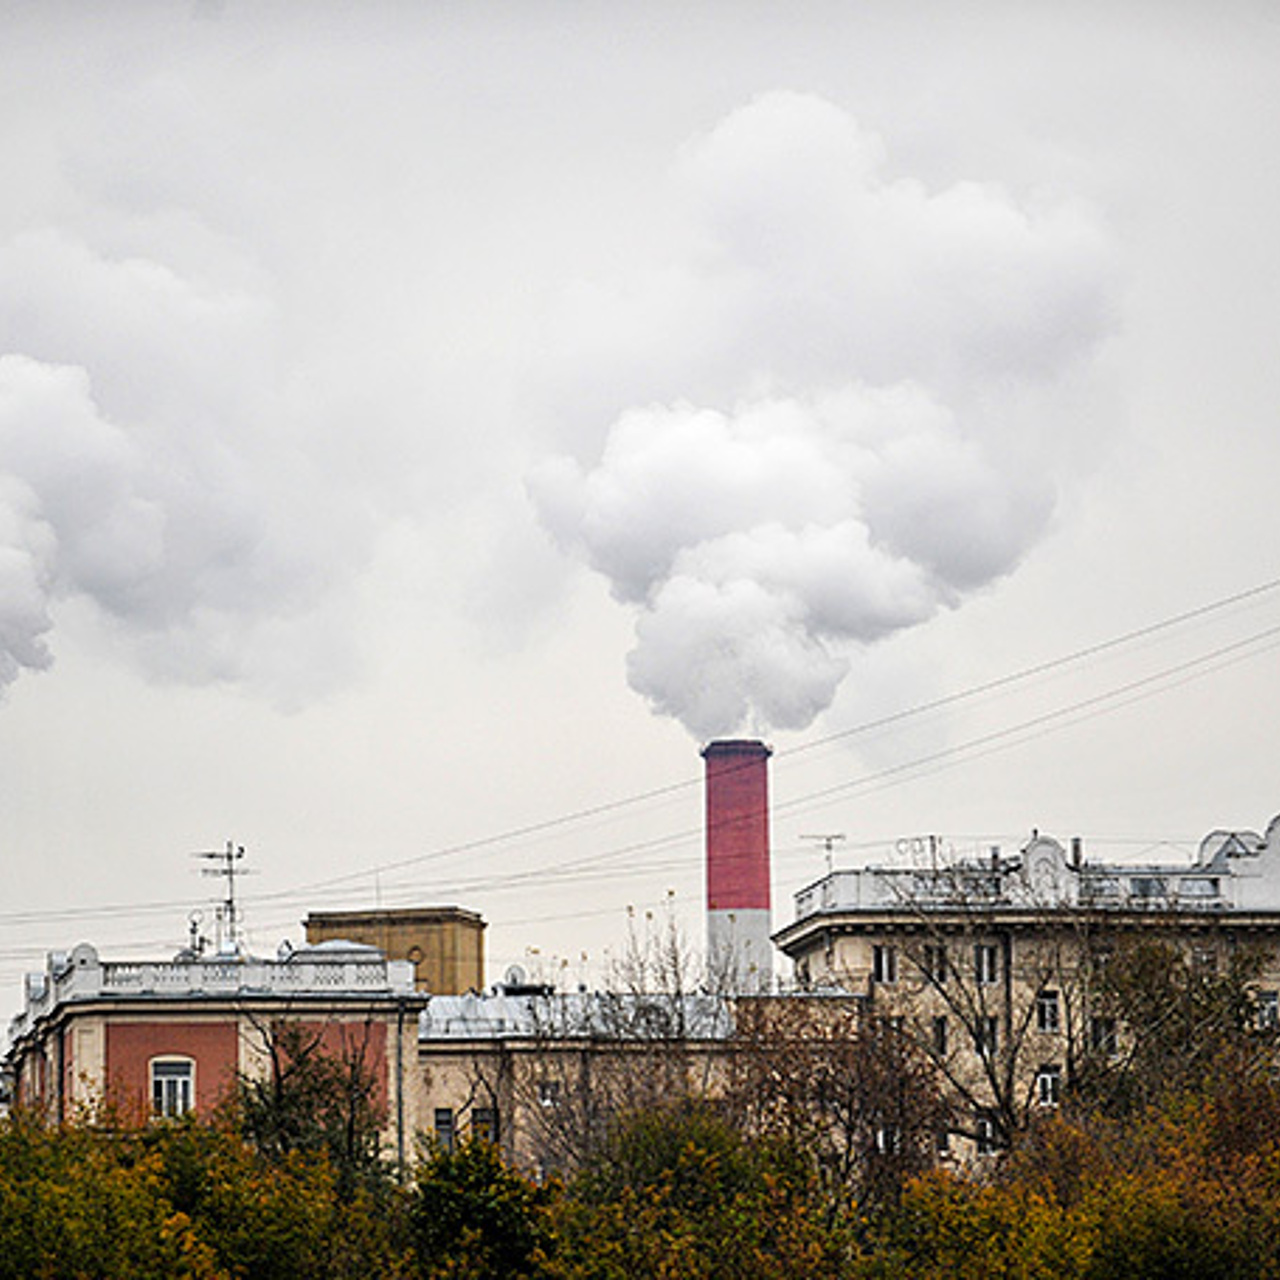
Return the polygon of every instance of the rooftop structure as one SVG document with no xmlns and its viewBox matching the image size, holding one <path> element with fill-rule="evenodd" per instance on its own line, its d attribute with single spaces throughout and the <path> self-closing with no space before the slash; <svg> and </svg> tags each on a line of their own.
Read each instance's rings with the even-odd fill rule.
<svg viewBox="0 0 1280 1280">
<path fill-rule="evenodd" d="M 1070 853 L 1055 839 L 1036 833 L 1018 853 L 1009 857 L 994 847 L 985 858 L 946 858 L 935 840 L 915 841 L 902 850 L 907 863 L 834 871 L 795 894 L 795 920 L 775 935 L 775 942 L 789 954 L 808 930 L 834 918 L 891 912 L 911 914 L 976 910 L 1014 914 L 1087 910 L 1111 913 L 1230 913 L 1239 918 L 1254 913 L 1280 913 L 1280 820 L 1275 819 L 1263 837 L 1252 831 L 1216 831 L 1205 837 L 1192 863 L 1127 864 L 1090 862 L 1084 858 L 1079 840 L 1072 841 Z"/>
<path fill-rule="evenodd" d="M 24 1009 L 9 1024 L 9 1042 L 12 1047 L 54 1013 L 71 1005 L 110 1002 L 153 1002 L 157 1000 L 216 1000 L 285 997 L 303 1002 L 408 995 L 413 993 L 413 967 L 407 962 L 389 961 L 375 948 L 340 940 L 289 950 L 274 959 L 213 957 L 208 959 L 180 957 L 168 962 L 103 961 L 92 944 L 82 943 L 69 952 L 50 952 L 43 972 L 27 974 Z"/>
<path fill-rule="evenodd" d="M 315 943 L 333 939 L 346 939 L 375 946 L 391 960 L 409 961 L 413 967 L 418 991 L 452 995 L 484 988 L 484 920 L 477 912 L 450 905 L 420 908 L 384 908 L 311 912 L 304 922 L 308 942 Z"/>
<path fill-rule="evenodd" d="M 677 996 L 595 992 L 557 993 L 548 988 L 535 992 L 509 992 L 500 987 L 489 993 L 433 998 L 419 1019 L 420 1042 L 439 1041 L 520 1039 L 595 1040 L 726 1039 L 733 1031 L 733 1016 L 729 1000 L 711 994 L 689 994 Z"/>
</svg>

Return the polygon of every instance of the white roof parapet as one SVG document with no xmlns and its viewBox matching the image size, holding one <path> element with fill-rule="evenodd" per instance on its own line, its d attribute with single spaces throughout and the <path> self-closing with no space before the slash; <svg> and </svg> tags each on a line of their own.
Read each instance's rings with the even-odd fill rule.
<svg viewBox="0 0 1280 1280">
<path fill-rule="evenodd" d="M 725 997 L 700 993 L 677 995 L 592 992 L 524 994 L 498 992 L 435 997 L 419 1017 L 419 1041 L 515 1038 L 650 1040 L 678 1038 L 716 1040 L 731 1036 L 734 1024 L 731 1004 Z"/>
<path fill-rule="evenodd" d="M 27 974 L 25 1009 L 9 1023 L 9 1044 L 13 1044 L 39 1020 L 61 1005 L 104 999 L 146 998 L 217 999 L 271 996 L 321 998 L 411 996 L 415 994 L 414 966 L 409 961 L 389 961 L 377 948 L 348 943 L 299 948 L 283 959 L 236 958 L 229 956 L 154 962 L 102 962 L 93 946 L 82 943 L 70 953 L 50 953 L 44 973 Z"/>
<path fill-rule="evenodd" d="M 1280 820 L 1279 816 L 1269 825 L 1265 839 L 1250 831 L 1214 831 L 1202 841 L 1196 860 L 1189 864 L 1134 864 L 1084 862 L 1054 839 L 1036 834 L 1015 857 L 1003 857 L 994 849 L 988 858 L 933 860 L 925 866 L 873 866 L 857 870 L 834 871 L 795 894 L 795 921 L 827 914 L 907 909 L 929 911 L 1002 908 L 1030 910 L 1061 910 L 1081 906 L 1106 910 L 1249 911 L 1280 911 Z"/>
</svg>

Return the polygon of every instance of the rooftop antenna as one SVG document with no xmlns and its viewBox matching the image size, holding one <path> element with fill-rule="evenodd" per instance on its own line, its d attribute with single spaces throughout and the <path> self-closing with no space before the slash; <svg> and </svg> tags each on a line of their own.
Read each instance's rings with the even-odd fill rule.
<svg viewBox="0 0 1280 1280">
<path fill-rule="evenodd" d="M 244 872 L 238 872 L 237 865 L 245 856 L 245 849 L 229 840 L 222 851 L 200 851 L 193 856 L 216 864 L 203 869 L 203 875 L 222 877 L 227 881 L 226 897 L 216 916 L 218 925 L 217 950 L 239 956 L 243 952 L 239 913 L 236 900 L 236 876 Z M 225 947 L 222 932 L 224 925 L 226 932 Z"/>
<path fill-rule="evenodd" d="M 188 947 L 192 956 L 198 958 L 203 952 L 206 941 L 200 932 L 200 927 L 203 921 L 203 912 L 197 909 L 189 913 L 188 922 L 189 938 Z"/>
<path fill-rule="evenodd" d="M 822 845 L 825 851 L 828 874 L 832 874 L 834 870 L 834 845 L 838 842 L 844 841 L 846 837 L 844 833 L 831 833 L 829 834 L 805 834 L 799 837 L 803 840 L 814 841 Z"/>
</svg>

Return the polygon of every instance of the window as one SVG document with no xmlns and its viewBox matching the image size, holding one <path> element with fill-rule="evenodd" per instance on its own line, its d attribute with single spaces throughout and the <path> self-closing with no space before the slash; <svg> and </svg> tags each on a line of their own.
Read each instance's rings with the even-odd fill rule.
<svg viewBox="0 0 1280 1280">
<path fill-rule="evenodd" d="M 897 957 L 896 948 L 890 945 L 874 945 L 873 950 L 873 958 L 872 973 L 873 981 L 878 984 L 892 984 L 897 982 Z"/>
<path fill-rule="evenodd" d="M 1116 1023 L 1111 1017 L 1095 1017 L 1091 1020 L 1089 1040 L 1090 1046 L 1094 1052 L 1110 1057 L 1116 1056 L 1118 1049 Z"/>
<path fill-rule="evenodd" d="M 1260 1029 L 1269 1030 L 1274 1030 L 1280 1027 L 1280 993 L 1274 990 L 1258 991 L 1256 1013 L 1257 1024 Z"/>
<path fill-rule="evenodd" d="M 473 1138 L 497 1144 L 498 1136 L 497 1113 L 495 1109 L 484 1107 L 475 1107 L 472 1113 L 471 1130 Z"/>
<path fill-rule="evenodd" d="M 556 1080 L 544 1080 L 538 1082 L 537 1091 L 539 1106 L 550 1109 L 558 1106 L 560 1098 L 560 1082 Z"/>
<path fill-rule="evenodd" d="M 435 1137 L 440 1146 L 445 1152 L 453 1151 L 455 1140 L 455 1123 L 454 1112 L 452 1108 L 436 1108 L 434 1112 L 434 1125 Z"/>
<path fill-rule="evenodd" d="M 1038 1032 L 1047 1033 L 1057 1033 L 1060 1029 L 1060 994 L 1054 990 L 1042 990 L 1036 996 L 1036 1024 Z"/>
<path fill-rule="evenodd" d="M 1061 1099 L 1061 1068 L 1056 1065 L 1046 1065 L 1041 1067 L 1037 1073 L 1035 1083 L 1037 1104 L 1042 1107 L 1057 1107 Z"/>
<path fill-rule="evenodd" d="M 1130 897 L 1136 901 L 1151 902 L 1163 899 L 1167 894 L 1167 886 L 1164 878 L 1155 876 L 1132 877 L 1129 883 Z"/>
<path fill-rule="evenodd" d="M 985 1056 L 994 1056 L 998 1048 L 998 1029 L 999 1021 L 997 1015 L 980 1016 L 976 1021 L 975 1030 L 975 1047 L 978 1053 Z"/>
<path fill-rule="evenodd" d="M 1182 879 L 1178 887 L 1179 896 L 1185 898 L 1195 898 L 1206 899 L 1220 897 L 1220 887 L 1218 878 L 1196 877 L 1187 877 Z"/>
<path fill-rule="evenodd" d="M 936 1153 L 940 1156 L 946 1156 L 950 1154 L 951 1147 L 950 1138 L 950 1131 L 944 1127 L 938 1129 L 935 1134 L 935 1147 Z"/>
<path fill-rule="evenodd" d="M 975 961 L 975 981 L 981 985 L 993 985 L 999 981 L 999 955 L 997 947 L 992 944 L 977 944 L 974 949 Z"/>
<path fill-rule="evenodd" d="M 194 1063 L 191 1059 L 165 1058 L 151 1061 L 151 1084 L 153 1113 L 166 1118 L 180 1116 L 192 1110 L 194 1095 Z"/>
<path fill-rule="evenodd" d="M 994 1154 L 997 1148 L 997 1132 L 994 1118 L 989 1111 L 979 1111 L 975 1118 L 975 1147 L 978 1155 L 989 1155 Z"/>
<path fill-rule="evenodd" d="M 946 1016 L 939 1015 L 933 1018 L 932 1041 L 933 1052 L 936 1057 L 941 1059 L 946 1057 L 948 1045 L 948 1021 Z"/>
<path fill-rule="evenodd" d="M 945 983 L 947 975 L 947 960 L 945 946 L 935 944 L 924 946 L 922 961 L 922 970 L 926 979 L 936 985 L 941 985 Z"/>
<path fill-rule="evenodd" d="M 890 1015 L 881 1019 L 881 1024 L 887 1036 L 891 1038 L 901 1037 L 905 1029 L 905 1017 L 901 1015 Z"/>
<path fill-rule="evenodd" d="M 899 1153 L 901 1149 L 901 1133 L 897 1125 L 878 1125 L 875 1130 L 874 1139 L 876 1152 L 883 1155 L 890 1155 Z"/>
</svg>

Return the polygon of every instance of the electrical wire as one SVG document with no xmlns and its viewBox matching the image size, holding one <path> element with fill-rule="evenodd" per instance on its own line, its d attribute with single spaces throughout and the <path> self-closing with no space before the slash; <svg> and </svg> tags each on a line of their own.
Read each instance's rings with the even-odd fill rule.
<svg viewBox="0 0 1280 1280">
<path fill-rule="evenodd" d="M 1006 688 L 1123 647 L 1280 590 L 1280 578 L 1274 578 L 1257 585 L 1069 653 L 968 688 L 777 752 L 776 759 L 787 759 L 815 749 L 890 726 Z M 500 844 L 509 843 L 590 818 L 700 786 L 703 778 L 698 776 L 515 829 L 298 887 L 295 892 L 341 884 Z M 792 803 L 803 803 L 804 796 Z"/>
<path fill-rule="evenodd" d="M 1178 685 L 1208 672 L 1199 669 L 1228 655 L 1253 656 L 1242 651 L 1280 633 L 1274 626 L 1239 641 L 1094 696 L 926 755 L 775 804 L 776 812 L 806 812 L 823 806 L 831 797 L 882 789 L 1013 746 L 1110 710 L 1117 699 L 1133 694 L 1119 705 L 1164 691 L 1159 684 L 1179 675 Z M 1270 594 L 1280 588 L 1279 577 L 1018 671 L 777 752 L 777 759 L 788 758 L 972 700 L 1090 659 Z M 245 896 L 245 904 L 255 908 L 289 902 L 308 903 L 338 895 L 350 883 L 542 835 L 700 786 L 703 778 L 697 776 L 472 840 L 274 892 Z M 702 838 L 702 828 L 693 828 L 522 871 L 469 877 L 448 887 L 471 893 L 518 888 L 532 880 L 571 886 L 610 873 L 615 862 L 631 857 L 634 870 L 665 869 L 672 864 L 645 864 L 635 855 L 667 849 Z M 161 901 L 0 913 L 0 926 L 15 928 L 168 912 L 187 908 L 190 901 Z M 399 892 L 415 893 L 410 884 Z"/>
</svg>

